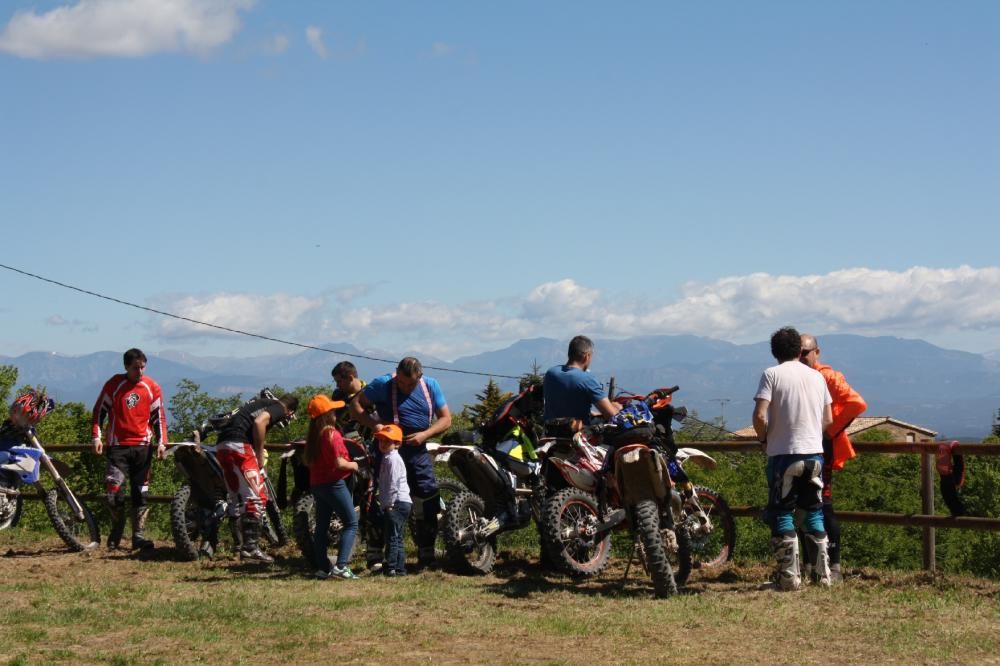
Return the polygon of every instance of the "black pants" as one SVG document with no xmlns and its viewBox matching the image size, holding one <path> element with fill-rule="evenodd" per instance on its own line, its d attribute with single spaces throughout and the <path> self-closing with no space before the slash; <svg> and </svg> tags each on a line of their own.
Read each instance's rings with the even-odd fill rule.
<svg viewBox="0 0 1000 666">
<path fill-rule="evenodd" d="M 125 503 L 125 482 L 128 481 L 132 506 L 133 510 L 144 508 L 146 504 L 145 498 L 148 488 L 153 451 L 152 446 L 116 446 L 107 448 L 106 486 L 107 500 L 111 510 L 123 507 Z"/>
</svg>

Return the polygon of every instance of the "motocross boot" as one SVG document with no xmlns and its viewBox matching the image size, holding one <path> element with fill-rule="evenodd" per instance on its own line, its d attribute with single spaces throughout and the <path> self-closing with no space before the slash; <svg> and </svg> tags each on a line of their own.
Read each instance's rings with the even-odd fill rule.
<svg viewBox="0 0 1000 666">
<path fill-rule="evenodd" d="M 107 544 L 108 550 L 116 550 L 120 548 L 120 543 L 124 532 L 126 521 L 124 506 L 118 505 L 111 505 L 109 509 L 111 520 L 111 524 Z"/>
<path fill-rule="evenodd" d="M 800 532 L 801 538 L 800 545 L 804 551 L 802 554 L 802 580 L 815 581 L 814 566 L 817 556 L 817 548 L 815 542 L 809 539 L 809 535 L 804 532 Z"/>
<path fill-rule="evenodd" d="M 239 553 L 241 560 L 268 563 L 273 563 L 274 559 L 262 551 L 259 546 L 259 541 L 261 530 L 261 524 L 259 520 L 256 516 L 244 515 L 242 518 L 243 543 Z"/>
<path fill-rule="evenodd" d="M 776 588 L 782 591 L 791 591 L 798 590 L 801 585 L 801 579 L 799 565 L 799 555 L 798 538 L 793 534 L 772 537 L 771 546 L 777 561 Z"/>
<path fill-rule="evenodd" d="M 811 576 L 812 581 L 824 587 L 828 587 L 832 586 L 831 570 L 829 562 L 828 549 L 828 538 L 826 535 L 818 536 L 811 534 L 805 534 L 806 551 L 812 559 Z"/>
<path fill-rule="evenodd" d="M 150 550 L 154 548 L 154 542 L 144 537 L 144 529 L 148 514 L 149 508 L 148 506 L 133 508 L 132 513 L 132 550 Z"/>
<path fill-rule="evenodd" d="M 229 516 L 228 521 L 230 530 L 230 534 L 232 538 L 232 552 L 237 555 L 243 547 L 243 534 L 242 521 L 241 517 Z"/>
</svg>

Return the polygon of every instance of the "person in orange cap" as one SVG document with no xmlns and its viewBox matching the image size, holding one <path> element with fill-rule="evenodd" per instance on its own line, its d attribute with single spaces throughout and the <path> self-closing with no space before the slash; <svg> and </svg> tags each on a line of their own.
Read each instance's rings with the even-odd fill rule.
<svg viewBox="0 0 1000 666">
<path fill-rule="evenodd" d="M 336 423 L 336 410 L 344 406 L 344 401 L 335 401 L 321 394 L 313 396 L 308 405 L 310 420 L 303 460 L 309 468 L 311 491 L 315 500 L 316 514 L 314 537 L 316 576 L 321 579 L 332 577 L 354 579 L 359 577 L 348 567 L 358 528 L 358 522 L 352 495 L 345 482 L 352 473 L 358 470 L 358 463 L 352 461 Z M 334 512 L 339 516 L 343 525 L 336 563 L 331 567 L 328 554 L 329 528 Z"/>
<path fill-rule="evenodd" d="M 387 552 L 385 565 L 383 569 L 385 575 L 392 577 L 406 575 L 405 552 L 403 541 L 403 530 L 412 509 L 412 501 L 410 496 L 405 465 L 398 451 L 404 439 L 403 431 L 397 424 L 384 425 L 374 436 L 382 454 L 378 480 L 379 492 L 379 501 L 383 514 L 383 533 Z"/>
</svg>

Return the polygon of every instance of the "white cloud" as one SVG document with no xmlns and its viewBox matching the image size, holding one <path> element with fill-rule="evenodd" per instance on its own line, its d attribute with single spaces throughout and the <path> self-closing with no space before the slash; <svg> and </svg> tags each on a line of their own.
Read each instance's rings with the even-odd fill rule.
<svg viewBox="0 0 1000 666">
<path fill-rule="evenodd" d="M 454 47 L 447 43 L 442 41 L 435 41 L 431 47 L 431 54 L 435 57 L 445 57 L 452 54 L 454 51 Z"/>
<path fill-rule="evenodd" d="M 201 296 L 160 297 L 153 307 L 184 317 L 214 325 L 269 336 L 302 334 L 301 329 L 311 315 L 321 307 L 323 300 L 284 294 L 262 295 L 225 293 Z M 172 318 L 159 317 L 154 320 L 157 334 L 163 339 L 222 335 L 232 335 L 223 331 Z"/>
<path fill-rule="evenodd" d="M 795 276 L 758 273 L 682 285 L 680 298 L 672 302 L 658 301 L 655 293 L 634 293 L 628 301 L 567 279 L 542 284 L 525 293 L 497 300 L 460 303 L 418 302 L 347 308 L 343 296 L 364 285 L 348 286 L 317 298 L 283 295 L 224 294 L 174 299 L 159 308 L 229 327 L 307 343 L 343 341 L 367 348 L 416 349 L 446 358 L 503 346 L 519 339 L 539 336 L 565 338 L 577 333 L 605 337 L 687 333 L 737 342 L 765 341 L 773 330 L 787 324 L 819 334 L 838 333 L 885 334 L 932 339 L 941 345 L 947 335 L 961 336 L 969 332 L 1000 332 L 1000 268 L 973 268 L 965 266 L 953 269 L 913 268 L 901 272 L 855 268 L 819 275 Z M 211 331 L 172 320 L 162 320 L 157 328 L 164 337 L 207 335 Z"/>
<path fill-rule="evenodd" d="M 325 59 L 329 57 L 329 52 L 323 40 L 323 33 L 322 29 L 316 26 L 308 26 L 305 31 L 306 41 L 312 49 L 320 58 Z"/>
<path fill-rule="evenodd" d="M 284 54 L 288 49 L 290 44 L 290 40 L 288 36 L 283 34 L 275 34 L 268 42 L 265 48 L 266 52 L 276 55 Z"/>
<path fill-rule="evenodd" d="M 249 10 L 255 0 L 79 0 L 74 4 L 64 5 L 40 14 L 30 10 L 18 11 L 0 33 L 0 50 L 20 57 L 40 59 L 55 58 L 138 57 L 160 52 L 181 52 L 204 53 L 229 41 L 241 27 L 239 12 Z"/>
<path fill-rule="evenodd" d="M 57 313 L 46 318 L 46 324 L 52 326 L 64 326 L 70 324 L 70 322 Z"/>
</svg>

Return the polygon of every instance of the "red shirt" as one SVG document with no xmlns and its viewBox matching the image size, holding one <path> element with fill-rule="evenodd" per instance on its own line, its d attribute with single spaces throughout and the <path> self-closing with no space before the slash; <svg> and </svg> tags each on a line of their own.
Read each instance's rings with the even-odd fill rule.
<svg viewBox="0 0 1000 666">
<path fill-rule="evenodd" d="M 346 447 L 339 431 L 332 427 L 328 427 L 321 432 L 318 456 L 309 467 L 310 481 L 311 486 L 329 483 L 345 479 L 351 475 L 352 470 L 340 470 L 335 467 L 335 461 L 338 457 L 349 461 L 351 457 Z"/>
<path fill-rule="evenodd" d="M 106 382 L 94 406 L 92 416 L 92 437 L 99 437 L 104 420 L 108 419 L 106 437 L 108 446 L 126 446 L 149 445 L 155 435 L 159 443 L 164 444 L 168 442 L 164 405 L 160 388 L 151 377 L 144 376 L 137 382 L 130 382 L 125 374 L 117 374 Z"/>
</svg>

